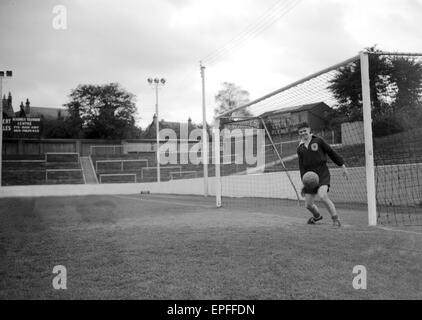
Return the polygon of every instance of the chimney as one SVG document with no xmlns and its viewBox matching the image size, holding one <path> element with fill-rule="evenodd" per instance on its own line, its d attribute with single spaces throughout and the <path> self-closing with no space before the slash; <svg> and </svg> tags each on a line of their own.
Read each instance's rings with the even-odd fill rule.
<svg viewBox="0 0 422 320">
<path fill-rule="evenodd" d="M 9 107 L 13 106 L 12 105 L 12 96 L 10 91 L 9 90 L 7 101 Z"/>
<path fill-rule="evenodd" d="M 25 110 L 26 117 L 30 117 L 30 102 L 28 98 L 26 100 L 25 107 L 24 112 Z"/>
<path fill-rule="evenodd" d="M 6 98 L 5 94 L 2 98 L 3 114 L 7 115 L 9 117 L 14 117 L 14 114 L 12 106 L 12 98 L 10 92 L 7 98 Z"/>
<path fill-rule="evenodd" d="M 21 100 L 20 109 L 20 116 L 21 118 L 24 114 L 25 113 L 24 106 L 23 102 Z"/>
<path fill-rule="evenodd" d="M 192 120 L 189 116 L 188 121 L 188 133 L 190 134 L 192 127 Z"/>
</svg>

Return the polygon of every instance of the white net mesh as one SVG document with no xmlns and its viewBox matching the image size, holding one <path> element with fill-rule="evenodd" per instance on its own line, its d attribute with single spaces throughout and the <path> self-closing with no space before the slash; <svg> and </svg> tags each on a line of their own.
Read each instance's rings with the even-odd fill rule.
<svg viewBox="0 0 422 320">
<path fill-rule="evenodd" d="M 260 128 L 265 130 L 265 165 L 263 169 L 248 170 L 232 161 L 221 165 L 223 205 L 242 204 L 261 208 L 276 205 L 283 199 L 297 200 L 295 189 L 301 190 L 302 185 L 297 154 L 299 140 L 297 128 L 300 123 L 306 122 L 310 125 L 313 134 L 321 138 L 343 158 L 349 172 L 348 180 L 343 177 L 343 170 L 328 158 L 327 164 L 330 170 L 330 198 L 341 207 L 361 206 L 367 204 L 364 128 L 362 106 L 362 87 L 359 57 L 355 57 L 274 92 L 220 117 L 221 128 L 234 129 Z M 421 132 L 417 125 L 422 119 L 422 56 L 374 53 L 369 55 L 369 71 L 373 126 L 373 136 L 378 223 L 413 224 L 422 223 L 422 180 L 421 163 L 422 147 Z M 248 111 L 253 117 L 243 118 L 236 116 L 243 113 L 242 109 Z"/>
</svg>

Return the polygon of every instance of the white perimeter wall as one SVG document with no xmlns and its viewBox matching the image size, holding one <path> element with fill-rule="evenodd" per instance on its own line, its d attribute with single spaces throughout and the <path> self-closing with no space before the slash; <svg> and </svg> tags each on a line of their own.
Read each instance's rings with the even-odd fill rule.
<svg viewBox="0 0 422 320">
<path fill-rule="evenodd" d="M 342 145 L 346 145 L 363 144 L 364 142 L 364 125 L 362 121 L 356 121 L 358 122 L 346 123 L 342 123 L 341 125 L 342 141 L 341 140 Z"/>
<path fill-rule="evenodd" d="M 175 180 L 158 183 L 79 185 L 8 186 L 0 188 L 0 197 L 21 197 L 58 196 L 108 194 L 137 194 L 144 190 L 153 193 L 170 194 L 203 195 L 203 178 L 191 179 Z M 409 164 L 377 167 L 377 200 L 379 204 L 410 205 L 419 204 L 422 199 L 422 164 Z M 233 176 L 222 177 L 222 196 L 239 197 L 257 197 L 291 199 L 296 200 L 296 195 L 285 172 L 281 172 Z M 350 176 L 348 180 L 343 177 L 341 169 L 331 169 L 331 185 L 330 196 L 334 201 L 345 202 L 366 203 L 366 183 L 364 166 L 355 168 L 349 168 Z M 291 171 L 290 174 L 299 192 L 301 187 L 299 171 Z M 211 196 L 215 195 L 215 177 L 209 177 L 209 192 Z"/>
</svg>

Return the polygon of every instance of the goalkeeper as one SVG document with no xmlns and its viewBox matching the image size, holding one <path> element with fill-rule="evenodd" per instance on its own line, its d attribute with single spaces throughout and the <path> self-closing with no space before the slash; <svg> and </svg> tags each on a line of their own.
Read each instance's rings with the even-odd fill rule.
<svg viewBox="0 0 422 320">
<path fill-rule="evenodd" d="M 347 179 L 348 175 L 348 172 L 342 157 L 338 154 L 321 138 L 311 134 L 310 126 L 305 122 L 298 126 L 298 131 L 300 142 L 297 151 L 299 162 L 299 166 L 301 178 L 308 171 L 313 171 L 319 175 L 319 186 L 312 190 L 308 190 L 305 186 L 302 190 L 302 194 L 305 198 L 305 207 L 314 215 L 308 220 L 308 224 L 313 224 L 323 218 L 314 202 L 317 195 L 325 205 L 331 216 L 334 226 L 341 226 L 334 203 L 329 199 L 328 194 L 330 186 L 330 173 L 326 163 L 327 161 L 327 155 L 331 158 L 334 163 L 343 168 L 343 174 Z"/>
</svg>

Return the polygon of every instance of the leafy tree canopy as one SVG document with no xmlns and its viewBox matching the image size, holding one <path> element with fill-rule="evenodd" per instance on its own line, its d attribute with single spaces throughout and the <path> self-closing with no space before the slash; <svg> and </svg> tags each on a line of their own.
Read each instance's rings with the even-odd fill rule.
<svg viewBox="0 0 422 320">
<path fill-rule="evenodd" d="M 140 129 L 136 127 L 134 118 L 136 111 L 135 102 L 135 96 L 124 89 L 117 83 L 112 83 L 103 85 L 80 85 L 70 93 L 70 101 L 65 105 L 68 109 L 70 117 L 67 121 L 73 129 L 73 136 L 81 138 L 118 139 L 137 138 Z"/>
<path fill-rule="evenodd" d="M 372 105 L 372 112 L 375 131 L 383 131 L 382 127 L 389 126 L 392 131 L 401 131 L 406 127 L 415 127 L 422 119 L 422 63 L 414 58 L 405 56 L 393 56 L 374 54 L 369 54 L 369 63 L 370 92 Z M 362 104 L 361 73 L 360 60 L 339 69 L 336 75 L 330 82 L 328 89 L 332 92 L 338 103 L 335 107 L 333 118 L 340 122 L 345 120 L 352 121 L 358 121 L 363 119 Z M 381 53 L 375 46 L 367 49 L 368 53 Z M 382 132 L 373 132 L 378 135 Z"/>
<path fill-rule="evenodd" d="M 229 82 L 222 83 L 222 88 L 215 96 L 215 101 L 218 107 L 214 109 L 215 117 L 225 112 L 229 111 L 246 104 L 250 101 L 249 96 L 249 92 L 234 84 Z M 246 108 L 233 112 L 232 116 L 245 117 L 252 116 L 251 112 Z"/>
</svg>

